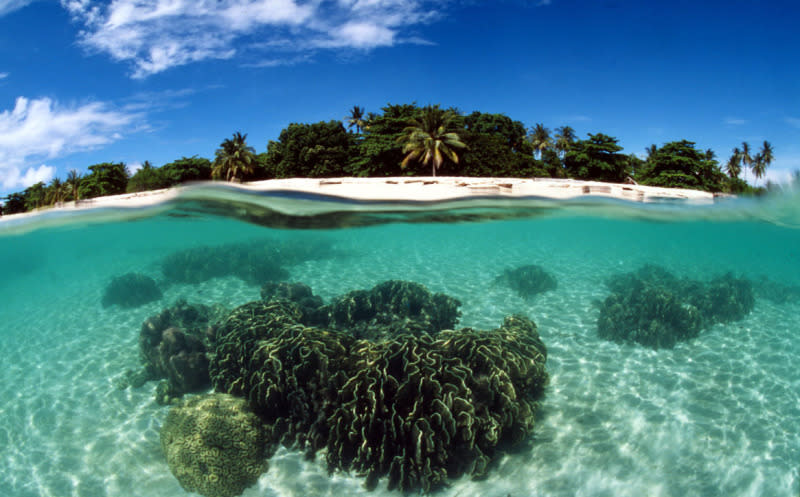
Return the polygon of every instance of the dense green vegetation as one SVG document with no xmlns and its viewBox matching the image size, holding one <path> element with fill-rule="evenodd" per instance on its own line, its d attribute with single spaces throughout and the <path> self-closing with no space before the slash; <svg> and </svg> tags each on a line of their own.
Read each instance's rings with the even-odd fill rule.
<svg viewBox="0 0 800 497">
<path fill-rule="evenodd" d="M 156 168 L 148 160 L 132 175 L 124 163 L 106 163 L 91 165 L 83 176 L 73 169 L 64 181 L 56 177 L 48 184 L 41 182 L 6 197 L 0 213 L 13 214 L 70 201 L 77 201 L 102 196 L 167 188 L 187 182 L 214 179 L 239 182 L 276 178 L 307 177 L 434 175 L 490 177 L 550 177 L 617 182 L 634 181 L 640 184 L 742 194 L 757 194 L 770 189 L 770 183 L 754 189 L 747 181 L 747 170 L 759 181 L 774 159 L 773 147 L 766 140 L 757 153 L 746 142 L 735 148 L 722 168 L 713 150 L 698 150 L 694 141 L 681 140 L 648 147 L 646 159 L 624 153 L 618 138 L 599 132 L 580 139 L 570 126 L 558 127 L 554 133 L 541 122 L 527 129 L 523 123 L 502 114 L 475 112 L 465 114 L 453 108 L 443 109 L 439 105 L 389 104 L 375 114 L 355 105 L 343 121 L 334 120 L 308 124 L 292 123 L 280 133 L 277 141 L 269 140 L 265 152 L 259 153 L 246 142 L 247 135 L 237 132 L 220 144 L 213 160 L 200 157 L 182 158 Z"/>
</svg>

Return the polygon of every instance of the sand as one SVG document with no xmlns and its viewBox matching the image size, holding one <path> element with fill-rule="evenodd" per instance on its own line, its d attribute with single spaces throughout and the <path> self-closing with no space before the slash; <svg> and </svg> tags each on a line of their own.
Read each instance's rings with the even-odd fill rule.
<svg viewBox="0 0 800 497">
<path fill-rule="evenodd" d="M 517 178 L 429 177 L 406 177 L 362 178 L 347 177 L 319 179 L 301 178 L 267 180 L 240 184 L 225 183 L 226 185 L 248 191 L 271 192 L 296 192 L 326 195 L 366 201 L 439 201 L 482 196 L 513 197 L 532 197 L 565 200 L 587 196 L 611 198 L 644 203 L 676 201 L 702 205 L 714 203 L 715 194 L 696 190 L 654 187 L 640 185 L 546 178 L 523 179 Z M 157 204 L 183 195 L 195 188 L 197 184 L 187 186 L 89 199 L 78 202 L 68 202 L 26 213 L 2 216 L 0 222 L 35 215 L 40 212 L 110 208 L 144 207 Z M 199 185 L 215 184 L 210 182 Z"/>
</svg>

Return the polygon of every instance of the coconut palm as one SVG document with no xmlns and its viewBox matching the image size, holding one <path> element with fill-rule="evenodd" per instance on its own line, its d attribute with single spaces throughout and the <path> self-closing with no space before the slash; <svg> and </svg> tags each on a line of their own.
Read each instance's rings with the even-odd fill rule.
<svg viewBox="0 0 800 497">
<path fill-rule="evenodd" d="M 360 133 L 363 128 L 364 130 L 365 122 L 364 118 L 365 109 L 356 105 L 350 111 L 350 115 L 346 119 L 349 128 L 356 127 L 356 133 Z"/>
<path fill-rule="evenodd" d="M 774 159 L 774 154 L 772 146 L 766 139 L 763 143 L 761 150 L 756 156 L 753 167 L 753 172 L 757 180 L 764 176 L 766 170 Z"/>
<path fill-rule="evenodd" d="M 754 160 L 750 153 L 750 147 L 747 142 L 743 142 L 742 145 L 741 156 L 741 160 L 743 164 L 744 168 L 745 178 L 745 183 L 747 180 L 747 169 L 752 167 Z"/>
<path fill-rule="evenodd" d="M 51 181 L 46 190 L 45 195 L 45 202 L 50 205 L 62 202 L 65 196 L 66 190 L 66 184 L 62 182 L 59 178 L 55 177 Z"/>
<path fill-rule="evenodd" d="M 531 129 L 529 135 L 529 139 L 534 148 L 534 152 L 541 158 L 542 152 L 552 146 L 552 141 L 550 135 L 550 130 L 540 123 L 537 123 L 534 128 Z"/>
<path fill-rule="evenodd" d="M 563 126 L 556 129 L 555 142 L 554 146 L 556 150 L 562 158 L 571 148 L 574 143 L 577 139 L 577 136 L 573 128 L 569 126 Z"/>
<path fill-rule="evenodd" d="M 420 117 L 411 120 L 397 141 L 404 144 L 403 151 L 406 156 L 400 166 L 404 168 L 410 163 L 416 161 L 432 167 L 432 175 L 436 176 L 436 171 L 446 158 L 457 164 L 460 160 L 454 149 L 463 149 L 467 147 L 461 140 L 458 134 L 451 130 L 456 114 L 449 110 L 443 110 L 437 105 L 433 106 L 429 105 L 422 109 Z"/>
<path fill-rule="evenodd" d="M 82 178 L 80 174 L 74 169 L 73 169 L 68 172 L 66 182 L 67 190 L 72 194 L 72 199 L 77 203 L 79 200 L 79 189 Z"/>
<path fill-rule="evenodd" d="M 732 154 L 728 161 L 726 165 L 726 171 L 729 176 L 734 179 L 738 179 L 739 174 L 741 173 L 742 155 L 740 150 L 737 146 L 732 150 Z"/>
<path fill-rule="evenodd" d="M 645 148 L 645 150 L 647 154 L 647 158 L 648 160 L 654 157 L 658 151 L 658 149 L 657 145 L 653 144 L 651 144 L 651 145 Z"/>
<path fill-rule="evenodd" d="M 225 139 L 215 153 L 216 156 L 213 164 L 212 173 L 212 177 L 216 178 L 220 178 L 224 176 L 227 181 L 237 182 L 241 181 L 242 177 L 253 172 L 256 161 L 256 157 L 254 149 L 246 144 L 246 134 L 243 135 L 238 131 L 233 134 L 233 139 Z"/>
</svg>

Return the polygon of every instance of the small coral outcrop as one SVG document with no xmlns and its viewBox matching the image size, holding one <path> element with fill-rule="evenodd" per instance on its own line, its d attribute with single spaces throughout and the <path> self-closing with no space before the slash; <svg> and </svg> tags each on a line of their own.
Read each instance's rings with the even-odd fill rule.
<svg viewBox="0 0 800 497">
<path fill-rule="evenodd" d="M 108 307 L 114 305 L 125 308 L 131 308 L 140 306 L 161 299 L 163 295 L 156 282 L 153 278 L 139 273 L 128 273 L 120 276 L 114 277 L 106 287 L 102 299 L 102 307 Z"/>
<path fill-rule="evenodd" d="M 168 404 L 186 393 L 203 391 L 211 386 L 208 370 L 209 362 L 207 355 L 209 347 L 213 340 L 215 324 L 226 311 L 222 308 L 191 304 L 181 299 L 172 306 L 146 319 L 142 325 L 139 337 L 140 355 L 143 365 L 143 372 L 137 376 L 141 379 L 135 383 L 151 380 L 164 379 L 157 392 L 157 401 L 162 404 Z"/>
<path fill-rule="evenodd" d="M 170 470 L 185 490 L 198 493 L 207 497 L 236 497 L 257 481 L 258 477 L 267 470 L 271 447 L 271 443 L 259 417 L 252 413 L 246 400 L 228 395 L 215 393 L 194 397 L 170 409 L 160 432 L 161 446 Z"/>
<path fill-rule="evenodd" d="M 742 319 L 752 310 L 754 303 L 752 286 L 747 280 L 727 275 L 712 280 L 706 283 L 687 279 L 679 279 L 659 266 L 647 265 L 634 272 L 621 274 L 610 279 L 607 284 L 612 293 L 600 304 L 600 314 L 597 324 L 599 337 L 618 342 L 633 342 L 653 348 L 673 348 L 676 343 L 697 337 L 702 330 L 716 323 L 724 323 Z"/>
<path fill-rule="evenodd" d="M 512 269 L 508 269 L 504 270 L 503 274 L 494 279 L 494 285 L 501 284 L 506 285 L 516 292 L 520 297 L 527 299 L 532 298 L 541 293 L 557 289 L 557 279 L 540 266 L 536 265 L 526 265 Z"/>
</svg>

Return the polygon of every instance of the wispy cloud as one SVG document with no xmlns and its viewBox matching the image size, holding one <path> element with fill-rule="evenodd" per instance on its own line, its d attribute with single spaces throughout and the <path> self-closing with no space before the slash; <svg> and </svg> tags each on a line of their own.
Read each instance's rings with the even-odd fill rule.
<svg viewBox="0 0 800 497">
<path fill-rule="evenodd" d="M 800 128 L 800 118 L 790 117 L 786 117 L 785 119 L 786 123 L 794 127 Z"/>
<path fill-rule="evenodd" d="M 30 99 L 18 97 L 13 109 L 0 112 L 0 185 L 7 189 L 29 186 L 54 171 L 48 166 L 31 167 L 48 159 L 54 159 L 71 153 L 98 148 L 120 139 L 123 133 L 135 128 L 134 124 L 144 117 L 140 113 L 114 109 L 107 103 L 93 102 L 80 105 L 62 106 L 48 98 Z"/>
<path fill-rule="evenodd" d="M 5 72 L 0 72 L 0 80 L 7 78 L 9 75 L 9 73 Z"/>
<path fill-rule="evenodd" d="M 724 124 L 729 125 L 738 126 L 746 124 L 748 121 L 744 119 L 732 117 L 728 117 L 724 119 Z"/>
<path fill-rule="evenodd" d="M 95 0 L 61 0 L 62 4 L 83 27 L 79 42 L 90 51 L 107 54 L 116 60 L 132 63 L 132 78 L 143 78 L 170 68 L 204 60 L 228 59 L 239 55 L 246 39 L 258 37 L 262 48 L 272 46 L 281 51 L 307 52 L 320 49 L 348 49 L 369 50 L 422 39 L 402 36 L 405 28 L 430 22 L 441 16 L 435 6 L 442 4 L 423 0 L 188 0 L 115 0 L 109 4 Z M 276 57 L 262 57 L 266 60 L 284 59 Z"/>
<path fill-rule="evenodd" d="M 31 3 L 36 0 L 0 0 L 0 17 L 1 17 L 11 12 L 19 9 Z"/>
</svg>

